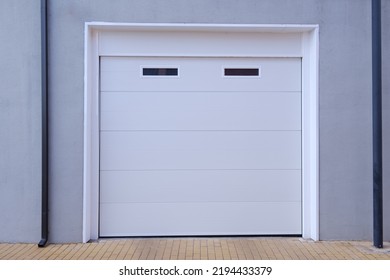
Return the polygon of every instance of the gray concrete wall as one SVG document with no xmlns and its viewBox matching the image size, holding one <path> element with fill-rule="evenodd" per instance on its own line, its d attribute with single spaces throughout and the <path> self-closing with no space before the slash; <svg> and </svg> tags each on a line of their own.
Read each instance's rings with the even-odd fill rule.
<svg viewBox="0 0 390 280">
<path fill-rule="evenodd" d="M 40 88 L 40 12 L 39 1 L 23 0 L 1 0 L 0 6 L 0 119 L 0 242 L 38 242 L 40 238 L 40 213 L 41 205 L 40 195 L 41 175 L 40 156 L 41 150 L 40 143 L 40 133 L 41 129 L 40 114 L 41 107 Z"/>
<path fill-rule="evenodd" d="M 371 53 L 370 0 L 204 0 L 113 0 L 50 0 L 49 4 L 50 70 L 50 163 L 50 233 L 52 242 L 68 242 L 81 241 L 82 229 L 83 118 L 83 83 L 84 21 L 190 23 L 245 23 L 270 24 L 275 23 L 320 24 L 320 238 L 325 240 L 334 239 L 372 239 L 372 178 L 371 133 Z M 7 170 L 6 181 L 11 195 L 6 201 L 20 201 L 15 198 L 23 190 L 23 184 L 34 182 L 33 192 L 27 192 L 32 198 L 12 207 L 9 202 L 5 203 L 6 210 L 17 209 L 22 214 L 25 204 L 31 207 L 25 223 L 35 230 L 32 234 L 19 233 L 16 238 L 27 240 L 27 236 L 36 235 L 37 212 L 39 200 L 37 186 L 39 182 L 38 133 L 38 102 L 35 97 L 31 100 L 26 99 L 27 93 L 21 94 L 30 83 L 38 90 L 37 72 L 26 73 L 7 59 L 7 66 L 2 72 L 12 67 L 22 80 L 19 84 L 13 74 L 5 84 L 6 89 L 20 88 L 20 105 L 17 96 L 9 94 L 9 102 L 16 103 L 12 111 L 3 100 L 0 106 L 8 110 L 0 116 L 8 125 L 7 131 L 17 130 L 17 142 L 7 137 L 1 140 L 1 147 L 5 146 L 7 153 L 21 153 L 20 157 L 7 156 L 12 160 L 1 160 L 1 170 Z M 384 80 L 385 148 L 385 175 L 390 173 L 390 112 L 390 80 Z M 390 73 L 389 31 L 384 28 L 384 76 Z M 388 174 L 385 179 L 385 210 L 390 214 L 390 180 Z M 390 24 L 390 3 L 384 0 L 384 27 Z M 34 41 L 26 30 L 25 36 L 12 38 L 15 42 Z M 385 239 L 390 240 L 390 218 L 385 221 Z M 27 48 L 15 51 L 14 58 L 20 58 L 17 54 L 33 51 Z M 24 126 L 13 127 L 19 120 Z M 9 30 L 1 27 L 2 36 Z M 6 5 L 8 9 L 13 1 L 8 0 Z M 21 59 L 19 63 L 27 63 L 28 59 Z M 9 26 L 16 19 L 9 19 Z M 31 3 L 23 7 L 35 6 Z M 33 13 L 27 10 L 22 13 Z"/>
</svg>

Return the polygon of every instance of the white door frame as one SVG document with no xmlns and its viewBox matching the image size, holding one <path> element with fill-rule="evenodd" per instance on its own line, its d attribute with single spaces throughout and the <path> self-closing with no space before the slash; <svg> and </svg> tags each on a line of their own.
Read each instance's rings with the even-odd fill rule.
<svg viewBox="0 0 390 280">
<path fill-rule="evenodd" d="M 87 242 L 98 238 L 99 210 L 99 78 L 99 64 L 100 50 L 99 37 L 102 33 L 117 32 L 151 31 L 160 32 L 184 32 L 188 31 L 205 32 L 250 32 L 261 35 L 272 34 L 288 41 L 291 34 L 295 34 L 295 38 L 298 38 L 299 53 L 291 54 L 282 51 L 277 55 L 281 57 L 296 56 L 302 57 L 302 236 L 307 239 L 319 240 L 319 195 L 318 170 L 319 166 L 318 155 L 318 87 L 319 47 L 319 25 L 286 25 L 282 24 L 270 25 L 212 24 L 137 24 L 90 22 L 85 24 L 84 81 L 84 159 L 83 182 L 83 242 Z"/>
</svg>

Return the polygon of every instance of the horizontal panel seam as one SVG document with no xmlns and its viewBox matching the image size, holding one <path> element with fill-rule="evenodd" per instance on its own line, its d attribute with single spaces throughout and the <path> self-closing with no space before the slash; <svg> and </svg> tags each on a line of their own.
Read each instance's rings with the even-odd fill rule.
<svg viewBox="0 0 390 280">
<path fill-rule="evenodd" d="M 100 204 L 125 204 L 123 205 L 130 204 L 206 204 L 217 203 L 221 204 L 240 203 L 262 203 L 266 204 L 275 203 L 289 203 L 293 204 L 297 203 L 301 203 L 301 200 L 288 200 L 284 201 L 172 201 L 160 202 L 154 201 L 148 202 L 144 201 L 138 202 L 100 202 Z"/>
<path fill-rule="evenodd" d="M 129 172 L 148 171 L 197 171 L 301 171 L 301 169 L 100 169 L 100 171 L 109 172 Z"/>
</svg>

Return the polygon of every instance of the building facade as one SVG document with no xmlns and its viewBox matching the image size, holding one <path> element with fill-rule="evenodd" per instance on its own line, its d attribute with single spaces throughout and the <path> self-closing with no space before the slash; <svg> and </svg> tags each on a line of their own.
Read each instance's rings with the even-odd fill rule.
<svg viewBox="0 0 390 280">
<path fill-rule="evenodd" d="M 135 0 L 48 0 L 48 25 L 49 220 L 49 242 L 84 242 L 101 237 L 124 236 L 296 235 L 317 240 L 372 240 L 373 217 L 372 202 L 372 114 L 371 1 L 363 0 L 318 1 L 264 0 L 139 1 Z M 39 242 L 41 234 L 41 32 L 41 1 L 5 0 L 0 3 L 1 74 L 0 97 L 0 225 L 0 242 Z M 390 240 L 389 204 L 390 144 L 390 83 L 388 79 L 390 67 L 389 1 L 382 1 L 383 125 L 383 163 L 384 239 Z"/>
</svg>

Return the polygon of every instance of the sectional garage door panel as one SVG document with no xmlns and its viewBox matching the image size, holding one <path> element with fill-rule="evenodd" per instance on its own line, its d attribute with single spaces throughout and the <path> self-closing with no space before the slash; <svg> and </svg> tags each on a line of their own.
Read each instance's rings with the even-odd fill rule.
<svg viewBox="0 0 390 280">
<path fill-rule="evenodd" d="M 101 203 L 165 203 L 188 202 L 267 202 L 272 201 L 279 202 L 300 201 L 301 175 L 300 170 L 201 170 L 166 170 L 158 172 L 150 171 L 101 171 Z"/>
<path fill-rule="evenodd" d="M 125 170 L 206 169 L 300 169 L 301 165 L 300 149 L 301 139 L 301 131 L 130 131 L 101 132 L 101 170 Z"/>
<path fill-rule="evenodd" d="M 223 130 L 301 130 L 301 120 L 300 116 L 301 108 L 300 92 L 163 92 L 101 92 L 101 130 Z"/>
<path fill-rule="evenodd" d="M 100 232 L 101 236 L 145 236 L 204 235 L 228 235 L 281 234 L 301 234 L 301 224 L 296 222 L 297 217 L 300 217 L 301 206 L 300 202 L 277 203 L 257 202 L 239 202 L 221 203 L 217 202 L 209 203 L 200 202 L 196 203 L 183 202 L 181 203 L 127 203 L 103 204 L 101 207 L 101 223 Z M 112 218 L 117 216 L 117 220 Z"/>
<path fill-rule="evenodd" d="M 160 58 L 156 57 L 152 58 L 142 58 L 108 57 L 101 60 L 101 91 L 112 91 L 116 92 L 127 91 L 134 91 L 138 92 L 159 90 L 162 91 L 301 91 L 301 63 L 300 59 L 294 58 L 263 58 L 259 59 L 247 58 L 237 58 L 233 59 L 223 58 Z M 225 68 L 258 68 L 260 71 L 260 79 L 256 77 L 245 77 L 245 84 L 242 78 L 232 77 L 224 77 L 223 73 Z M 142 69 L 151 67 L 156 68 L 178 68 L 178 76 L 146 77 L 142 77 Z"/>
<path fill-rule="evenodd" d="M 157 57 L 101 57 L 100 126 L 100 236 L 207 235 L 262 234 L 301 234 L 301 77 L 301 58 L 213 58 Z M 236 73 L 237 69 L 246 69 L 238 76 L 225 76 L 224 68 L 233 69 L 231 73 Z M 153 69 L 150 73 L 143 68 Z"/>
</svg>

